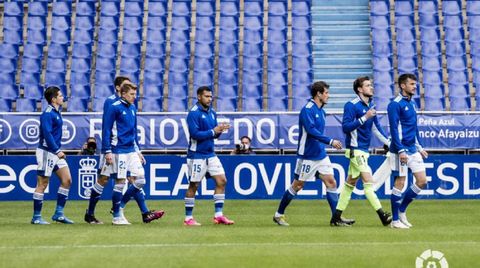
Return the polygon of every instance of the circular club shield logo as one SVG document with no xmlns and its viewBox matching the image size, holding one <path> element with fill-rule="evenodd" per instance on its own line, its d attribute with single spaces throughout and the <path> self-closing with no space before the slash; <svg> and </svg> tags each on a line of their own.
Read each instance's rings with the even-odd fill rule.
<svg viewBox="0 0 480 268">
<path fill-rule="evenodd" d="M 416 268 L 448 268 L 449 266 L 447 261 L 443 253 L 442 252 L 429 249 L 426 249 L 420 256 L 416 258 Z"/>
<path fill-rule="evenodd" d="M 0 119 L 0 145 L 4 144 L 9 141 L 12 135 L 12 129 L 10 124 L 5 120 L 4 119 Z"/>
<path fill-rule="evenodd" d="M 68 144 L 71 142 L 72 142 L 76 135 L 76 130 L 75 126 L 72 121 L 71 121 L 67 119 L 63 119 L 62 134 L 62 144 Z"/>
<path fill-rule="evenodd" d="M 35 119 L 28 119 L 23 122 L 22 123 L 19 128 L 19 133 L 21 140 L 27 144 L 37 144 L 39 141 L 40 128 L 40 124 L 39 120 Z"/>
</svg>

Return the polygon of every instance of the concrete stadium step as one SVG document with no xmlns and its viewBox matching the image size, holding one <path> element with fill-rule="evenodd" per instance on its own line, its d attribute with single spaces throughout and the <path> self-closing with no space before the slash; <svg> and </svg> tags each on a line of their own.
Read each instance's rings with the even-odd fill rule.
<svg viewBox="0 0 480 268">
<path fill-rule="evenodd" d="M 333 65 L 346 66 L 344 65 L 352 66 L 356 66 L 355 68 L 359 67 L 360 68 L 372 68 L 371 58 L 366 58 L 360 57 L 356 58 L 352 57 L 353 58 L 345 57 L 328 57 L 330 58 L 319 59 L 313 62 L 315 66 Z"/>
<path fill-rule="evenodd" d="M 370 34 L 370 28 L 365 27 L 361 28 L 354 28 L 352 26 L 344 28 L 326 27 L 317 27 L 313 29 L 312 35 L 317 37 L 326 36 L 365 36 Z"/>
<path fill-rule="evenodd" d="M 370 50 L 371 46 L 370 43 L 347 43 L 341 42 L 339 43 L 335 42 L 331 42 L 333 43 L 328 43 L 314 44 L 313 47 L 314 51 L 365 51 Z"/>
</svg>

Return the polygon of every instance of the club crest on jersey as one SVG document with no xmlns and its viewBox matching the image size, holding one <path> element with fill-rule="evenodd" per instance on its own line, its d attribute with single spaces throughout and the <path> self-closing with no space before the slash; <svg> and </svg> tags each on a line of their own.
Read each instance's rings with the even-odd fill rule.
<svg viewBox="0 0 480 268">
<path fill-rule="evenodd" d="M 126 115 L 126 112 L 124 111 L 121 113 L 124 115 Z"/>
<path fill-rule="evenodd" d="M 317 118 L 319 118 L 319 115 L 317 114 L 314 116 Z"/>
<path fill-rule="evenodd" d="M 409 110 L 407 106 L 405 107 L 405 111 L 408 111 Z"/>
<path fill-rule="evenodd" d="M 206 118 L 205 115 L 202 115 L 202 119 L 205 119 Z"/>
<path fill-rule="evenodd" d="M 79 183 L 78 192 L 79 196 L 85 199 L 89 199 L 91 192 L 91 190 L 95 183 L 97 179 L 97 169 L 96 171 L 97 160 L 93 158 L 82 158 L 79 162 L 81 168 L 79 169 L 78 174 L 78 179 Z"/>
</svg>

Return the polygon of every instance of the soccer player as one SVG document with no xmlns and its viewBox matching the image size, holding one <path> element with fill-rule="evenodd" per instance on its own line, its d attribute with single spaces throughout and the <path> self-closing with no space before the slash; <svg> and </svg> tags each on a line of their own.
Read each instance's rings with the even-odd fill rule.
<svg viewBox="0 0 480 268">
<path fill-rule="evenodd" d="M 225 189 L 226 181 L 225 172 L 221 163 L 214 151 L 214 140 L 230 127 L 228 124 L 218 124 L 216 113 L 211 106 L 212 100 L 212 91 L 209 87 L 204 86 L 197 88 L 197 97 L 198 101 L 190 110 L 187 116 L 187 122 L 190 136 L 187 159 L 189 186 L 185 196 L 185 216 L 184 225 L 189 226 L 198 226 L 202 225 L 193 218 L 193 212 L 195 201 L 195 194 L 201 181 L 206 177 L 210 177 L 214 179 L 216 186 L 214 192 L 214 198 L 215 214 L 213 220 L 215 224 L 231 225 L 235 223 L 223 215 L 223 208 L 225 197 Z"/>
<path fill-rule="evenodd" d="M 344 109 L 342 125 L 343 131 L 346 135 L 346 149 L 345 156 L 350 160 L 347 180 L 341 193 L 339 199 L 335 213 L 331 221 L 331 226 L 347 226 L 342 224 L 341 217 L 342 213 L 347 207 L 358 179 L 361 177 L 364 187 L 365 196 L 372 207 L 377 213 L 383 225 L 386 226 L 392 221 L 390 214 L 383 211 L 382 206 L 373 188 L 373 184 L 372 171 L 368 164 L 370 142 L 372 137 L 372 132 L 383 143 L 388 146 L 389 142 L 386 135 L 380 126 L 372 100 L 373 94 L 373 89 L 372 82 L 368 76 L 356 78 L 353 84 L 353 90 L 358 96 L 345 104 Z"/>
<path fill-rule="evenodd" d="M 100 156 L 99 173 L 99 177 L 92 189 L 88 208 L 83 219 L 88 223 L 93 224 L 104 224 L 95 217 L 94 213 L 96 205 L 103 191 L 104 187 L 107 183 L 110 177 L 115 178 L 117 174 L 113 169 L 114 165 L 109 165 L 105 163 L 105 149 L 102 147 L 102 153 Z M 142 219 L 144 223 L 148 223 L 154 220 L 161 218 L 164 214 L 164 210 L 149 210 L 146 204 L 144 191 L 142 189 L 133 196 L 137 203 L 142 213 Z M 122 85 L 126 83 L 133 85 L 128 77 L 122 76 L 117 76 L 114 81 L 115 89 L 116 93 L 107 98 L 104 103 L 103 110 L 102 122 L 106 122 L 110 119 L 106 118 L 108 110 L 116 101 L 120 100 L 120 90 Z M 135 144 L 135 150 L 139 155 L 140 159 L 144 162 L 144 158 L 137 144 Z M 102 123 L 102 134 L 105 130 L 105 124 Z M 113 141 L 117 138 L 113 136 L 109 139 Z M 127 202 L 123 202 L 123 209 L 126 203 Z"/>
<path fill-rule="evenodd" d="M 415 93 L 417 85 L 417 79 L 415 75 L 411 74 L 401 74 L 398 79 L 398 84 L 400 89 L 400 93 L 394 100 L 390 102 L 387 109 L 390 128 L 391 138 L 390 153 L 391 151 L 390 162 L 393 176 L 395 176 L 391 199 L 392 212 L 393 220 L 391 224 L 391 228 L 407 229 L 413 226 L 407 219 L 406 214 L 407 207 L 426 185 L 426 171 L 423 159 L 428 157 L 428 154 L 419 143 L 419 134 L 417 126 L 417 117 L 415 103 L 412 97 Z M 411 170 L 416 180 L 416 182 L 402 194 L 401 190 L 403 189 L 409 168 Z"/>
<path fill-rule="evenodd" d="M 327 199 L 331 209 L 332 217 L 336 209 L 338 198 L 337 187 L 331 162 L 325 151 L 325 145 L 330 145 L 337 149 L 341 149 L 342 145 L 340 141 L 331 138 L 324 135 L 325 121 L 326 114 L 322 107 L 328 102 L 329 94 L 329 85 L 323 81 L 317 81 L 310 87 L 312 97 L 302 109 L 299 116 L 299 123 L 300 135 L 297 152 L 298 158 L 296 164 L 294 180 L 289 189 L 285 191 L 278 208 L 273 218 L 274 222 L 281 226 L 289 226 L 284 215 L 285 210 L 291 201 L 304 186 L 305 181 L 315 178 L 319 178 L 325 183 L 327 194 Z M 352 224 L 354 220 L 342 219 L 345 224 Z"/>
<path fill-rule="evenodd" d="M 41 213 L 45 190 L 48 185 L 52 172 L 55 172 L 59 178 L 61 183 L 57 193 L 57 205 L 52 220 L 58 222 L 66 224 L 71 224 L 75 223 L 64 215 L 64 209 L 68 196 L 71 183 L 71 174 L 67 163 L 65 159 L 66 155 L 61 150 L 61 144 L 63 120 L 60 111 L 64 101 L 64 97 L 60 89 L 55 86 L 50 86 L 44 91 L 44 96 L 49 105 L 42 114 L 40 118 L 40 124 L 39 145 L 36 151 L 36 157 L 38 165 L 37 172 L 37 185 L 33 195 L 34 211 L 31 223 L 43 225 L 49 223 L 42 218 Z"/>
</svg>

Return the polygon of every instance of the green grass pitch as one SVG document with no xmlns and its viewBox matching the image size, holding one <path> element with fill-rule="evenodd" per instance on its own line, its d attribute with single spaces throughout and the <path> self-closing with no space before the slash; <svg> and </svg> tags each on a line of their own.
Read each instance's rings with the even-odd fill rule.
<svg viewBox="0 0 480 268">
<path fill-rule="evenodd" d="M 382 226 L 376 214 L 365 200 L 353 200 L 344 215 L 356 219 L 357 223 L 351 228 L 329 227 L 330 214 L 326 200 L 294 200 L 285 213 L 291 227 L 279 227 L 272 222 L 272 216 L 278 205 L 278 200 L 226 200 L 225 214 L 237 222 L 232 226 L 217 226 L 212 223 L 213 200 L 197 200 L 194 215 L 203 225 L 199 227 L 186 227 L 182 225 L 184 209 L 182 201 L 148 201 L 150 208 L 161 208 L 167 211 L 163 219 L 147 224 L 143 224 L 137 207 L 134 201 L 128 204 L 125 216 L 132 222 L 132 226 L 112 226 L 109 213 L 110 201 L 101 201 L 97 208 L 97 217 L 107 223 L 103 225 L 88 225 L 82 221 L 88 201 L 72 201 L 67 203 L 66 215 L 75 221 L 74 225 L 52 224 L 48 226 L 31 226 L 32 202 L 0 202 L 0 267 L 415 267 L 415 260 L 423 251 L 430 249 L 442 252 L 451 267 L 478 267 L 480 260 L 480 206 L 478 200 L 416 200 L 408 210 L 409 221 L 415 226 L 408 230 L 395 230 Z M 43 210 L 44 219 L 50 220 L 55 205 L 55 201 L 46 201 Z M 388 200 L 381 200 L 387 211 L 390 207 Z"/>
</svg>

